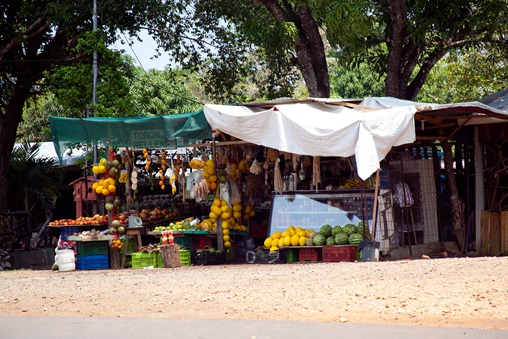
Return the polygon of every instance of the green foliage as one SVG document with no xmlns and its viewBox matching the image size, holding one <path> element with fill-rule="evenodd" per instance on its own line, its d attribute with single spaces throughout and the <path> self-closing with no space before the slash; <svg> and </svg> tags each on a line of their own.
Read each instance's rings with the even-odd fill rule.
<svg viewBox="0 0 508 339">
<path fill-rule="evenodd" d="M 297 29 L 293 22 L 286 21 L 279 24 L 263 5 L 247 0 L 225 1 L 218 0 L 206 1 L 186 0 L 165 2 L 170 10 L 165 18 L 151 22 L 148 27 L 161 47 L 171 54 L 175 63 L 183 68 L 199 71 L 207 97 L 215 101 L 224 103 L 247 100 L 254 97 L 271 98 L 291 95 L 292 91 L 301 83 L 294 64 L 294 40 L 296 39 Z"/>
<path fill-rule="evenodd" d="M 476 101 L 488 95 L 508 87 L 508 74 L 504 71 L 508 65 L 508 53 L 497 48 L 492 48 L 489 50 L 479 47 L 451 53 L 441 60 L 431 72 L 427 81 L 419 95 L 418 100 L 424 102 L 433 102 L 442 103 Z"/>
<path fill-rule="evenodd" d="M 8 166 L 7 179 L 7 184 L 8 192 L 17 192 L 10 197 L 8 202 L 10 210 L 17 211 L 35 209 L 39 207 L 49 209 L 53 208 L 59 195 L 58 186 L 62 180 L 62 171 L 58 168 L 55 160 L 38 156 L 40 144 L 36 143 L 24 143 L 13 150 Z"/>
<path fill-rule="evenodd" d="M 358 67 L 349 67 L 341 66 L 332 60 L 330 63 L 330 81 L 331 97 L 346 98 L 358 98 L 380 96 L 384 96 L 385 89 L 384 86 L 384 79 L 379 75 L 365 63 L 360 64 Z"/>
<path fill-rule="evenodd" d="M 472 47 L 482 45 L 485 51 L 490 51 L 498 46 L 506 46 L 505 35 L 508 27 L 505 20 L 508 9 L 508 3 L 504 0 L 480 0 L 464 1 L 460 0 L 438 1 L 417 1 L 403 2 L 393 1 L 367 2 L 354 0 L 369 18 L 366 22 L 371 24 L 367 35 L 363 30 L 358 36 L 363 42 L 359 45 L 353 40 L 347 44 L 343 43 L 335 44 L 336 39 L 331 39 L 332 48 L 336 50 L 341 63 L 358 65 L 365 62 L 378 73 L 387 76 L 386 94 L 403 98 L 414 99 L 425 83 L 428 75 L 437 62 L 449 52 L 461 50 L 465 47 Z"/>
<path fill-rule="evenodd" d="M 130 83 L 133 76 L 134 68 L 132 61 L 119 53 L 108 49 L 104 42 L 104 38 L 92 32 L 87 32 L 79 39 L 74 52 L 82 57 L 70 65 L 62 66 L 48 73 L 46 77 L 47 90 L 54 94 L 58 102 L 65 110 L 65 115 L 72 117 L 84 117 L 88 114 L 93 114 L 97 116 L 108 116 L 112 117 L 137 115 L 133 108 L 132 99 L 129 92 Z M 92 71 L 92 66 L 94 48 L 97 52 L 100 62 L 96 92 L 98 104 L 95 110 L 91 103 L 93 90 Z"/>
<path fill-rule="evenodd" d="M 18 139 L 22 141 L 38 142 L 47 141 L 51 141 L 51 133 L 48 118 L 50 116 L 65 116 L 65 109 L 57 103 L 55 97 L 52 93 L 47 93 L 46 95 L 37 97 L 27 102 L 23 114 L 23 119 L 18 128 Z"/>
<path fill-rule="evenodd" d="M 6 176 L 9 159 L 15 143 L 18 126 L 22 118 L 24 108 L 27 100 L 42 93 L 45 88 L 44 77 L 60 66 L 69 66 L 72 62 L 81 58 L 74 48 L 84 33 L 92 30 L 92 11 L 93 1 L 85 0 L 68 1 L 64 0 L 48 0 L 34 1 L 23 0 L 19 1 L 0 1 L 0 69 L 0 210 L 5 210 L 7 203 Z M 153 21 L 155 15 L 164 16 L 163 0 L 98 0 L 98 30 L 103 32 L 105 45 L 109 45 L 117 39 L 118 31 L 136 34 L 142 25 Z M 88 92 L 84 92 L 79 95 L 86 97 Z M 107 112 L 112 116 L 116 112 Z"/>
<path fill-rule="evenodd" d="M 195 99 L 193 93 L 187 89 L 186 83 L 193 85 L 195 80 L 188 72 L 176 70 L 172 70 L 168 68 L 162 71 L 153 69 L 145 73 L 139 67 L 135 73 L 130 90 L 132 97 L 134 109 L 139 115 L 162 115 L 193 112 L 201 109 L 203 105 Z M 196 92 L 200 90 L 196 87 L 192 87 Z"/>
</svg>

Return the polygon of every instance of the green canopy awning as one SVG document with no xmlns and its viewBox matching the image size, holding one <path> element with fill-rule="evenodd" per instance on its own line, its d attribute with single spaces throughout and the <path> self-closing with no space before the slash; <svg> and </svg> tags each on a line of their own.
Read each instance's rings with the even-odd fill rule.
<svg viewBox="0 0 508 339">
<path fill-rule="evenodd" d="M 61 159 L 64 152 L 73 145 L 80 143 L 95 144 L 102 146 L 129 147 L 136 149 L 145 148 L 172 148 L 183 147 L 193 143 L 211 138 L 211 129 L 202 110 L 197 112 L 150 117 L 107 118 L 103 117 L 81 118 L 48 117 L 50 124 L 53 141 L 57 155 Z"/>
</svg>

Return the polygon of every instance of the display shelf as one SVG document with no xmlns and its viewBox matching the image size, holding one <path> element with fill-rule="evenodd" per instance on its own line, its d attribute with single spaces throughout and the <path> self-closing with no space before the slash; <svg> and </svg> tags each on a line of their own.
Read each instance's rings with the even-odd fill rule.
<svg viewBox="0 0 508 339">
<path fill-rule="evenodd" d="M 87 236 L 86 237 L 80 236 L 68 236 L 67 239 L 68 241 L 87 242 L 107 241 L 115 239 L 113 235 L 103 235 L 98 238 L 94 239 L 94 238 Z"/>
<path fill-rule="evenodd" d="M 329 190 L 323 191 L 302 191 L 286 192 L 281 194 L 275 193 L 272 196 L 271 211 L 269 219 L 269 235 L 279 231 L 284 231 L 289 226 L 299 226 L 306 229 L 314 229 L 317 233 L 322 225 L 326 224 L 343 226 L 349 223 L 357 224 L 363 220 L 372 218 L 373 203 L 374 197 L 374 190 L 368 189 L 363 190 L 359 189 L 343 189 L 333 191 Z"/>
</svg>

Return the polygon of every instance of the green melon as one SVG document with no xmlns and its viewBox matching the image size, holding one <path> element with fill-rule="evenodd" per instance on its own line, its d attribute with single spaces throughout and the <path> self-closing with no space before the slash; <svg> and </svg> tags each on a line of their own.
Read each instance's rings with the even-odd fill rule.
<svg viewBox="0 0 508 339">
<path fill-rule="evenodd" d="M 368 222 L 364 221 L 360 221 L 357 226 L 357 232 L 355 233 L 365 234 L 367 234 L 366 235 L 370 233 Z"/>
<path fill-rule="evenodd" d="M 363 235 L 359 233 L 354 233 L 349 236 L 349 243 L 353 245 L 359 245 L 364 239 L 363 240 Z"/>
<path fill-rule="evenodd" d="M 329 236 L 326 240 L 326 244 L 327 246 L 331 246 L 336 245 L 335 238 L 334 236 Z"/>
<path fill-rule="evenodd" d="M 343 233 L 346 233 L 348 235 L 352 235 L 350 234 L 356 233 L 356 226 L 353 224 L 350 223 L 343 226 Z"/>
<path fill-rule="evenodd" d="M 342 232 L 342 230 L 341 226 L 337 225 L 335 226 L 333 226 L 331 235 L 333 236 L 337 235 L 337 234 Z"/>
<path fill-rule="evenodd" d="M 332 234 L 332 229 L 331 225 L 327 224 L 323 224 L 325 225 L 322 225 L 319 232 L 327 238 L 328 237 Z"/>
<path fill-rule="evenodd" d="M 319 233 L 317 235 L 313 237 L 313 244 L 316 246 L 322 246 L 326 244 L 326 239 L 327 239 L 323 234 Z"/>
<path fill-rule="evenodd" d="M 338 233 L 335 237 L 335 242 L 340 245 L 344 245 L 348 243 L 349 241 L 349 236 L 345 233 Z"/>
</svg>

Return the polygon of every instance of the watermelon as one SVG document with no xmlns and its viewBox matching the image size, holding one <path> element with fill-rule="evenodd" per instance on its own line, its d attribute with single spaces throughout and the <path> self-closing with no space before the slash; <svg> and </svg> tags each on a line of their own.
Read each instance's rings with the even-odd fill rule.
<svg viewBox="0 0 508 339">
<path fill-rule="evenodd" d="M 313 237 L 313 244 L 316 246 L 322 246 L 326 244 L 326 238 L 323 234 L 319 233 L 317 235 Z"/>
<path fill-rule="evenodd" d="M 326 244 L 327 246 L 331 246 L 336 245 L 335 238 L 334 236 L 329 236 L 326 240 Z"/>
<path fill-rule="evenodd" d="M 344 225 L 343 230 L 343 232 L 347 234 L 348 235 L 352 235 L 350 234 L 356 233 L 356 226 L 353 224 L 349 223 L 349 224 Z"/>
<path fill-rule="evenodd" d="M 338 233 L 335 237 L 335 242 L 340 245 L 344 245 L 348 243 L 349 242 L 349 238 L 347 234 L 345 233 Z"/>
<path fill-rule="evenodd" d="M 328 237 L 332 234 L 332 226 L 328 224 L 323 224 L 325 225 L 322 225 L 319 232 L 327 238 Z"/>
<path fill-rule="evenodd" d="M 333 226 L 331 235 L 333 236 L 337 235 L 337 234 L 342 232 L 342 230 L 341 226 L 337 225 L 335 226 Z"/>
<path fill-rule="evenodd" d="M 363 240 L 363 235 L 359 233 L 354 233 L 349 236 L 349 243 L 353 245 L 359 245 L 364 239 Z"/>
<path fill-rule="evenodd" d="M 366 234 L 366 235 L 370 233 L 368 222 L 362 221 L 360 221 L 357 226 L 357 232 L 355 233 Z"/>
</svg>

